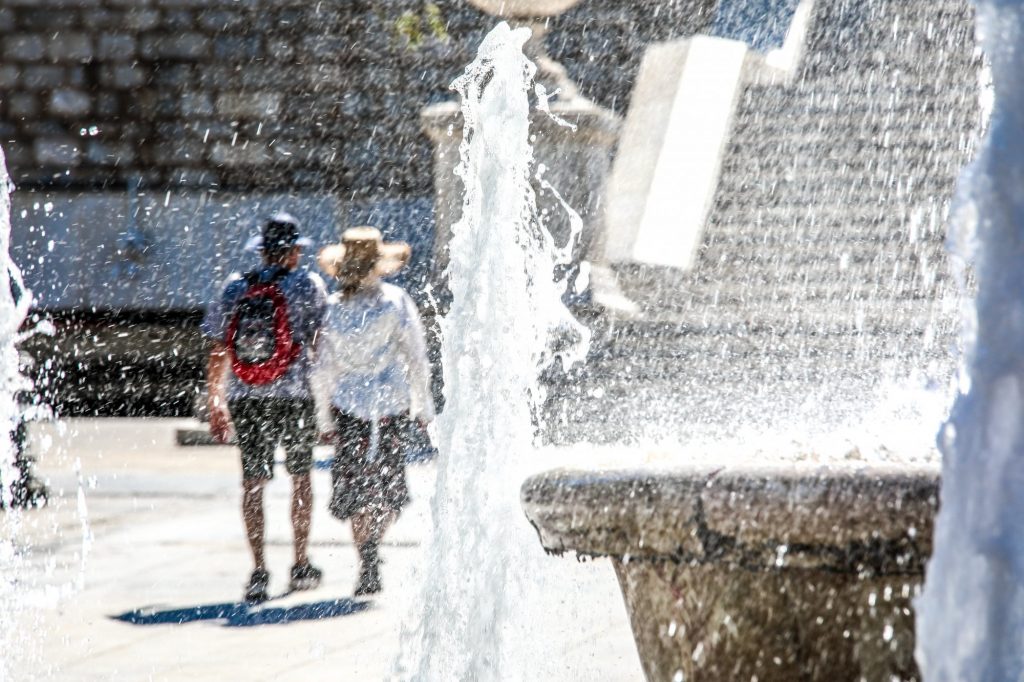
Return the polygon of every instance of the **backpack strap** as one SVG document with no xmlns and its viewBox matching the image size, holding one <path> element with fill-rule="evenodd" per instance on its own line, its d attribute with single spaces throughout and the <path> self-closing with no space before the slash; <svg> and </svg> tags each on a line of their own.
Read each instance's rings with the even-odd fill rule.
<svg viewBox="0 0 1024 682">
<path fill-rule="evenodd" d="M 273 284 L 287 276 L 292 271 L 280 266 L 275 266 L 273 272 L 268 280 L 262 283 L 269 284 Z M 243 274 L 242 278 L 246 281 L 247 287 L 251 287 L 262 282 L 261 278 L 262 270 L 253 270 Z"/>
</svg>

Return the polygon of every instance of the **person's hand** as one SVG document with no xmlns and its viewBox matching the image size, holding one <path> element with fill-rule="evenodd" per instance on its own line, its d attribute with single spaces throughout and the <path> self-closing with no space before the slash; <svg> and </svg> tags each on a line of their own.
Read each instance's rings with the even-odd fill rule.
<svg viewBox="0 0 1024 682">
<path fill-rule="evenodd" d="M 327 432 L 321 432 L 319 436 L 319 441 L 321 445 L 334 445 L 337 441 L 338 435 L 336 431 L 329 431 Z"/>
<path fill-rule="evenodd" d="M 210 433 L 215 442 L 222 444 L 226 444 L 230 441 L 232 425 L 230 415 L 222 401 L 211 399 L 209 402 L 209 413 Z"/>
</svg>

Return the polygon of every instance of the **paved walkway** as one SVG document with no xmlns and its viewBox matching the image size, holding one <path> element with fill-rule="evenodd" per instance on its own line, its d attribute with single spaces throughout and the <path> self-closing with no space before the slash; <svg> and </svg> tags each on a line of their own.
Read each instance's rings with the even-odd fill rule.
<svg viewBox="0 0 1024 682">
<path fill-rule="evenodd" d="M 317 591 L 284 595 L 291 556 L 287 476 L 279 476 L 268 489 L 268 559 L 272 572 L 272 592 L 281 596 L 258 608 L 248 609 L 237 603 L 251 564 L 240 526 L 237 451 L 227 447 L 175 447 L 174 429 L 194 424 L 180 420 L 73 420 L 35 428 L 32 437 L 42 475 L 48 476 L 57 494 L 51 507 L 20 515 L 21 528 L 15 530 L 16 514 L 0 518 L 0 533 L 32 548 L 18 574 L 17 604 L 0 604 L 0 624 L 22 628 L 21 645 L 2 652 L 12 680 L 368 680 L 385 680 L 399 645 L 399 634 L 410 596 L 417 587 L 409 577 L 429 528 L 429 503 L 434 473 L 432 464 L 410 469 L 413 502 L 387 539 L 384 595 L 372 600 L 351 598 L 358 563 L 349 532 L 323 510 L 330 474 L 319 470 L 314 477 L 316 502 L 311 555 L 325 570 L 325 582 Z M 538 624 L 536 637 L 559 643 L 565 679 L 640 680 L 642 676 L 613 572 L 607 563 L 550 558 L 543 584 L 553 592 L 548 620 Z M 582 607 L 592 609 L 593 619 L 581 624 L 570 615 Z M 510 671 L 509 679 L 534 679 L 525 660 L 523 671 Z"/>
</svg>

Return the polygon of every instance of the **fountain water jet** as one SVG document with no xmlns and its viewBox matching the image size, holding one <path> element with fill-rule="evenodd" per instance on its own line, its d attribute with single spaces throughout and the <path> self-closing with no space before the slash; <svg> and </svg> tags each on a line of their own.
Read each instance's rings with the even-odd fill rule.
<svg viewBox="0 0 1024 682">
<path fill-rule="evenodd" d="M 15 451 L 10 436 L 19 421 L 19 408 L 16 397 L 19 392 L 31 387 L 20 371 L 17 345 L 21 326 L 27 315 L 32 297 L 24 294 L 16 301 L 13 287 L 25 291 L 18 266 L 10 259 L 9 252 L 11 227 L 10 216 L 12 184 L 7 173 L 5 156 L 0 148 L 0 496 L 7 511 L 0 513 L 0 527 L 5 528 L 0 538 L 0 651 L 9 652 L 22 651 L 31 640 L 24 631 L 11 625 L 11 619 L 22 606 L 24 586 L 20 584 L 23 548 L 18 543 L 21 515 L 12 505 L 11 483 L 21 474 L 15 466 Z M 0 656 L 0 680 L 6 680 L 11 672 L 6 668 L 12 656 Z"/>
<path fill-rule="evenodd" d="M 581 229 L 578 215 L 571 220 L 575 228 L 567 243 L 556 245 L 539 214 L 530 177 L 535 174 L 530 136 L 530 88 L 536 68 L 522 53 L 531 31 L 500 24 L 483 40 L 476 59 L 452 86 L 461 94 L 464 125 L 458 173 L 465 187 L 461 219 L 452 227 L 448 281 L 453 303 L 442 324 L 447 407 L 438 422 L 440 459 L 433 508 L 434 530 L 416 621 L 403 634 L 402 654 L 394 674 L 401 679 L 509 679 L 509 672 L 530 657 L 516 643 L 527 642 L 534 610 L 541 609 L 524 590 L 531 555 L 540 555 L 518 508 L 514 482 L 521 479 L 522 459 L 533 447 L 535 409 L 542 397 L 537 381 L 539 369 L 557 358 L 568 364 L 585 352 L 588 335 L 560 301 L 567 282 L 554 280 L 554 269 L 569 262 Z M 559 352 L 552 351 L 553 332 L 562 341 Z"/>
<path fill-rule="evenodd" d="M 938 436 L 943 455 L 942 507 L 936 523 L 936 553 L 929 564 L 925 590 L 916 605 L 919 614 L 917 647 L 919 663 L 928 682 L 1024 679 L 1024 521 L 1024 430 L 1021 426 L 1024 409 L 1024 294 L 1021 239 L 1024 234 L 1024 111 L 1018 83 L 1024 64 L 1024 6 L 1012 0 L 977 0 L 978 35 L 991 65 L 995 96 L 989 131 L 978 160 L 963 175 L 956 215 L 964 235 L 953 254 L 974 266 L 978 288 L 973 309 L 967 312 L 965 330 L 968 348 L 965 372 L 953 413 Z"/>
</svg>

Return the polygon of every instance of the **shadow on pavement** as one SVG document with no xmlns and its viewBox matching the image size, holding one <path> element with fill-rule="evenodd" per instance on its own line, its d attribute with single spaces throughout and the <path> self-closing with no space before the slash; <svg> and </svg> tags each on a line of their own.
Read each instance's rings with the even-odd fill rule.
<svg viewBox="0 0 1024 682">
<path fill-rule="evenodd" d="M 246 627 L 285 624 L 298 621 L 318 620 L 352 615 L 367 609 L 370 603 L 343 598 L 302 604 L 289 607 L 252 607 L 242 602 L 204 605 L 164 610 L 145 608 L 129 611 L 110 618 L 135 625 L 179 625 L 199 621 L 222 620 L 225 627 Z"/>
</svg>

